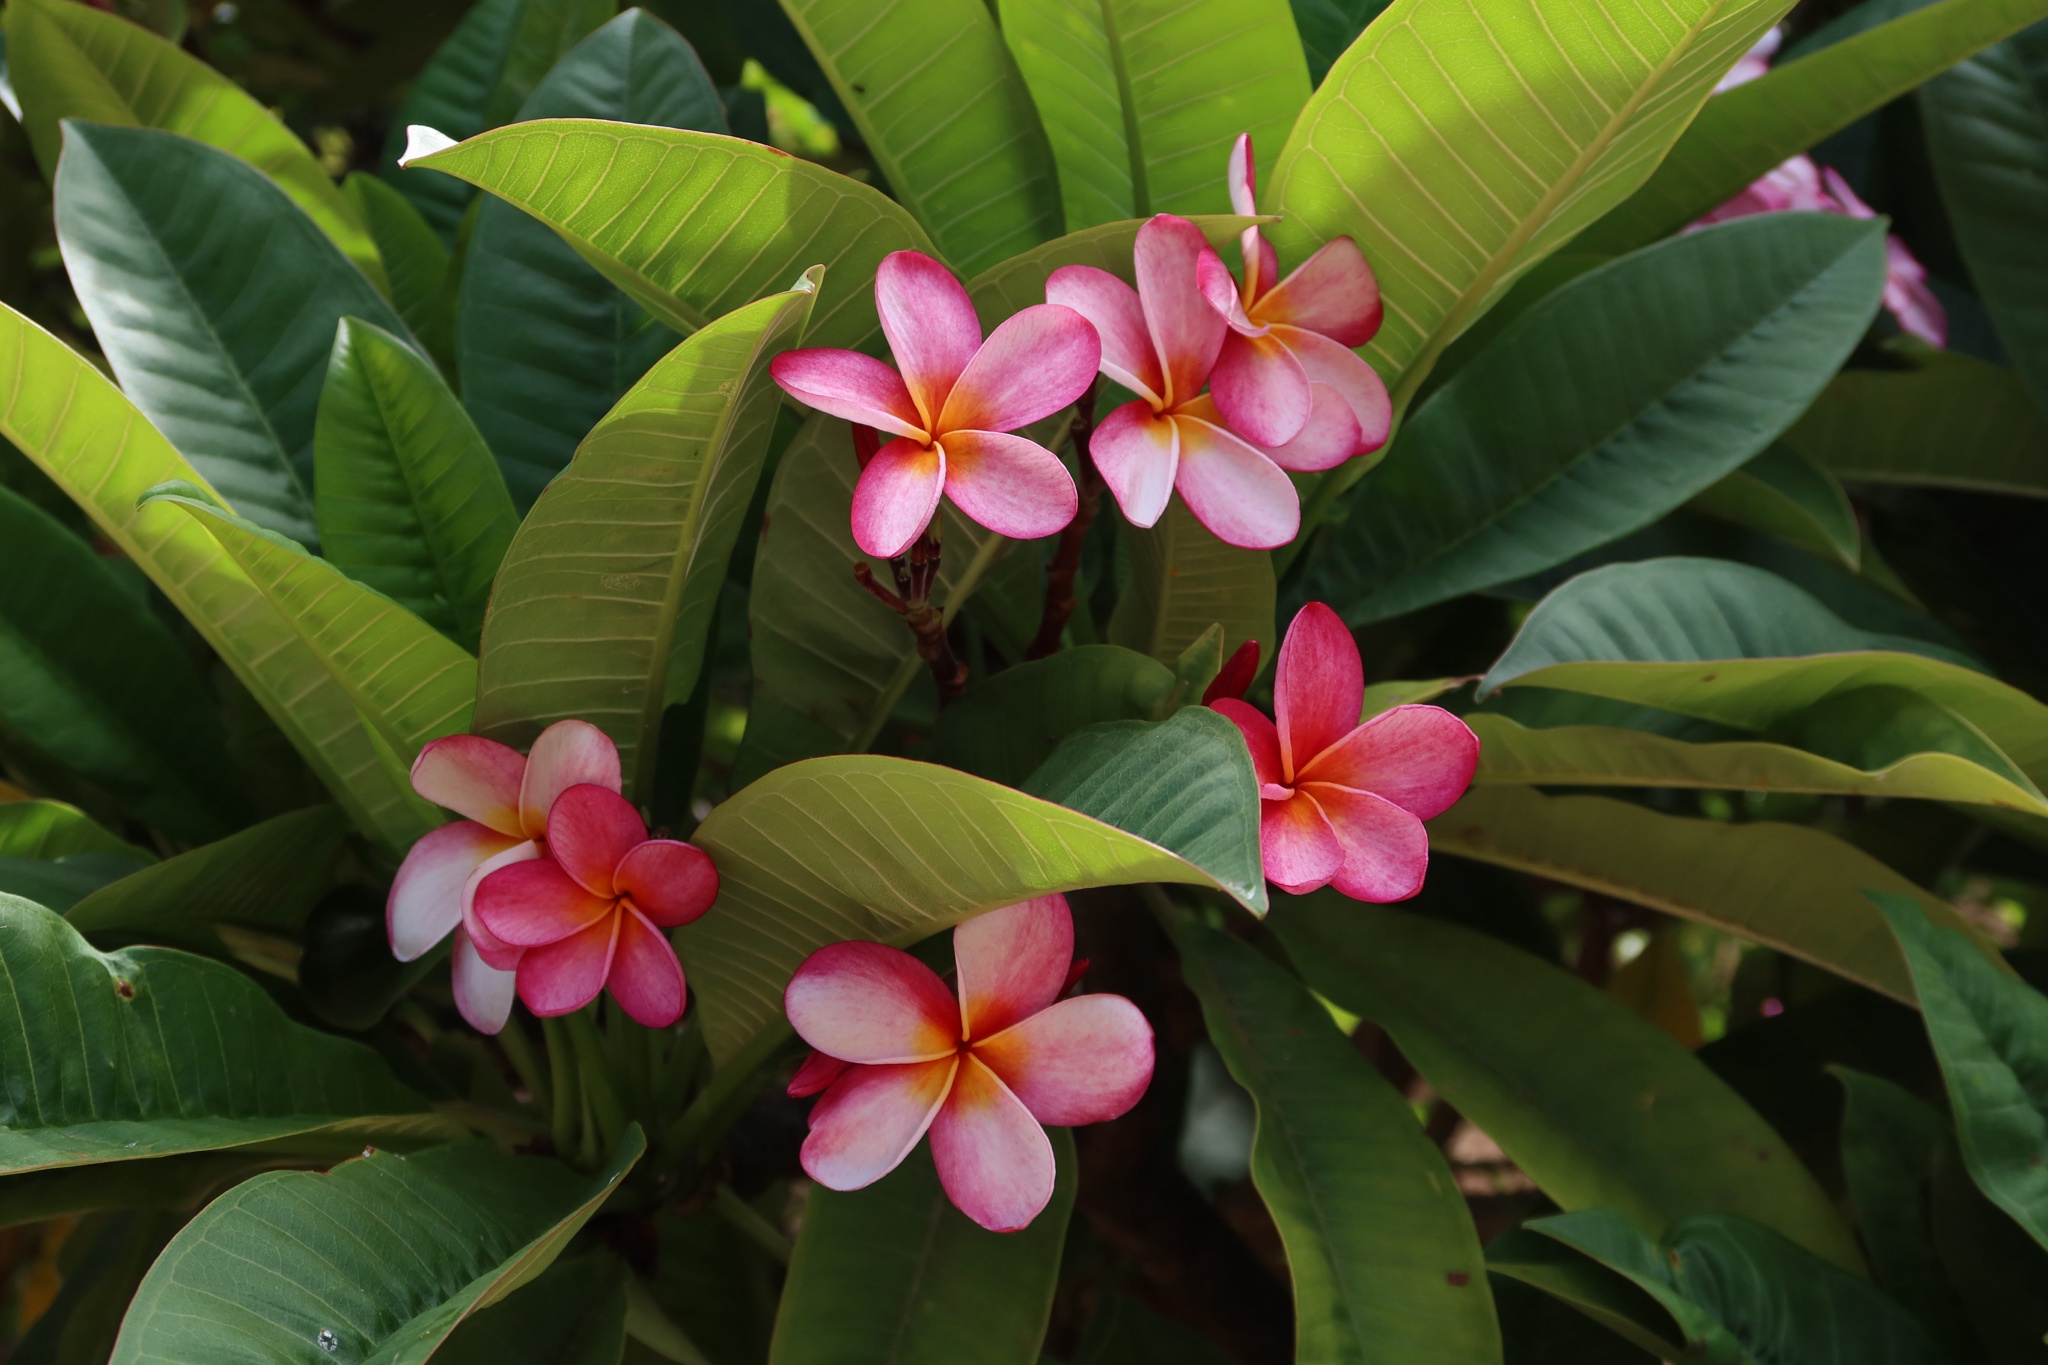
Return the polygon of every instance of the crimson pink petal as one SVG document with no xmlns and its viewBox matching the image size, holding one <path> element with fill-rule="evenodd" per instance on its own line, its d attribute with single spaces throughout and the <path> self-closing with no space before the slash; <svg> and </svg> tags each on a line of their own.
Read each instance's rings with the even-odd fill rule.
<svg viewBox="0 0 2048 1365">
<path fill-rule="evenodd" d="M 881 360 L 854 351 L 831 348 L 810 348 L 781 353 L 770 362 L 770 375 L 787 394 L 810 408 L 900 436 L 924 436 L 928 430 L 900 374 Z"/>
<path fill-rule="evenodd" d="M 897 1065 L 855 1066 L 828 1088 L 810 1111 L 810 1132 L 801 1149 L 801 1164 L 808 1175 L 826 1188 L 843 1191 L 863 1188 L 888 1174 L 906 1157 L 931 1124 L 951 1087 L 958 1060 L 950 1055 L 941 1060 Z"/>
<path fill-rule="evenodd" d="M 1206 247 L 1197 262 L 1197 282 L 1201 292 L 1234 333 L 1252 337 L 1264 335 L 1269 329 L 1269 325 L 1255 322 L 1246 315 L 1237 282 L 1214 250 Z"/>
<path fill-rule="evenodd" d="M 661 927 L 676 927 L 694 921 L 709 909 L 718 894 L 719 877 L 709 855 L 693 845 L 677 840 L 650 839 L 631 849 L 617 865 L 613 885 L 652 923 Z"/>
<path fill-rule="evenodd" d="M 1383 381 L 1366 361 L 1349 349 L 1317 333 L 1294 327 L 1274 326 L 1273 335 L 1287 345 L 1302 366 L 1312 385 L 1321 383 L 1333 389 L 1349 404 L 1360 428 L 1359 446 L 1353 453 L 1366 453 L 1385 444 L 1391 429 L 1391 403 Z"/>
<path fill-rule="evenodd" d="M 517 862 L 494 871 L 477 885 L 473 901 L 476 916 L 490 936 L 508 946 L 527 948 L 553 943 L 577 933 L 613 913 L 613 899 L 594 895 L 570 877 L 553 858 Z"/>
<path fill-rule="evenodd" d="M 628 853 L 647 839 L 647 829 L 637 810 L 616 792 L 593 784 L 579 784 L 564 791 L 550 808 L 547 824 L 548 852 L 564 871 L 591 894 L 608 898 L 616 895 L 615 871 Z"/>
<path fill-rule="evenodd" d="M 520 795 L 522 829 L 528 839 L 544 839 L 548 815 L 557 798 L 572 786 L 590 783 L 618 793 L 622 788 L 622 770 L 616 746 L 608 735 L 588 721 L 569 719 L 552 723 L 538 736 L 529 754 Z"/>
<path fill-rule="evenodd" d="M 1292 325 L 1321 334 L 1347 347 L 1363 346 L 1377 333 L 1384 315 L 1378 282 L 1362 252 L 1349 236 L 1332 239 L 1291 274 L 1260 296 L 1254 310 L 1254 320 Z"/>
<path fill-rule="evenodd" d="M 1261 452 L 1216 424 L 1181 414 L 1172 419 L 1177 432 L 1178 458 L 1174 484 L 1192 513 L 1208 530 L 1226 543 L 1248 549 L 1271 549 L 1290 542 L 1300 528 L 1299 496 L 1284 472 Z"/>
<path fill-rule="evenodd" d="M 484 879 L 502 867 L 543 857 L 539 843 L 529 840 L 499 853 L 478 866 L 463 887 L 461 907 L 463 929 L 475 950 L 486 964 L 501 971 L 515 969 L 524 948 L 498 940 L 483 924 L 475 909 L 475 892 Z"/>
<path fill-rule="evenodd" d="M 1259 447 L 1278 447 L 1297 437 L 1310 417 L 1313 401 L 1308 376 L 1297 358 L 1280 339 L 1270 335 L 1251 336 L 1234 333 L 1226 338 L 1210 376 L 1211 397 L 1228 428 L 1248 442 Z"/>
<path fill-rule="evenodd" d="M 544 1018 L 570 1013 L 591 1002 L 603 988 L 610 971 L 619 915 L 607 915 L 576 934 L 524 953 L 516 973 L 519 997 L 535 1015 Z"/>
<path fill-rule="evenodd" d="M 483 960 L 466 932 L 458 931 L 451 956 L 451 974 L 454 999 L 465 1021 L 481 1033 L 493 1036 L 502 1030 L 516 995 L 516 976 L 513 971 L 497 969 Z"/>
<path fill-rule="evenodd" d="M 1312 405 L 1308 420 L 1294 438 L 1279 446 L 1266 448 L 1264 453 L 1283 470 L 1300 473 L 1326 471 L 1344 463 L 1362 447 L 1360 427 L 1351 406 L 1328 384 L 1315 383 L 1310 385 Z"/>
<path fill-rule="evenodd" d="M 931 1125 L 932 1153 L 943 1189 L 956 1207 L 981 1226 L 995 1232 L 1017 1231 L 1028 1225 L 1050 1201 L 1057 1169 L 1051 1144 L 1039 1122 L 995 1074 L 971 1055 L 962 1060 L 950 1093 Z"/>
<path fill-rule="evenodd" d="M 1063 1000 L 974 1047 L 973 1054 L 994 1071 L 1041 1124 L 1072 1126 L 1113 1120 L 1128 1111 L 1143 1096 L 1154 1070 L 1154 1041 L 1151 1027 L 1136 1005 L 1122 996 L 1094 993 Z"/>
<path fill-rule="evenodd" d="M 1147 403 L 1141 400 L 1122 405 L 1102 420 L 1090 437 L 1090 455 L 1127 521 L 1140 528 L 1156 524 L 1170 500 L 1178 470 L 1180 438 L 1173 419 L 1156 415 Z"/>
<path fill-rule="evenodd" d="M 1377 715 L 1314 757 L 1299 775 L 1302 782 L 1327 782 L 1375 794 L 1425 821 L 1455 805 L 1470 785 L 1479 755 L 1479 740 L 1464 722 L 1441 707 L 1405 704 Z"/>
<path fill-rule="evenodd" d="M 1273 721 L 1249 704 L 1235 698 L 1219 698 L 1207 704 L 1233 722 L 1244 736 L 1253 762 L 1256 778 L 1260 785 L 1286 784 L 1278 733 Z"/>
<path fill-rule="evenodd" d="M 968 430 L 948 432 L 944 438 L 945 493 L 970 520 L 1011 539 L 1035 539 L 1056 533 L 1072 521 L 1078 507 L 1078 494 L 1071 476 L 1054 453 L 1021 436 L 1001 432 Z"/>
<path fill-rule="evenodd" d="M 666 1028 L 682 1016 L 687 999 L 684 974 L 669 940 L 656 927 L 630 908 L 623 908 L 619 917 L 616 944 L 605 984 L 627 1015 L 648 1029 Z"/>
<path fill-rule="evenodd" d="M 1328 883 L 1345 863 L 1345 852 L 1330 822 L 1315 801 L 1299 793 L 1283 799 L 1261 799 L 1261 842 L 1263 869 L 1267 878 L 1291 893 L 1300 895 Z"/>
<path fill-rule="evenodd" d="M 961 430 L 1010 432 L 1056 413 L 1075 402 L 1093 381 L 1101 362 L 1102 348 L 1095 328 L 1076 309 L 1054 304 L 1028 306 L 999 325 L 978 351 L 949 393 L 936 430 L 939 435 Z"/>
<path fill-rule="evenodd" d="M 1310 760 L 1358 727 L 1363 706 L 1362 664 L 1356 642 L 1333 609 L 1321 602 L 1310 602 L 1299 611 L 1289 627 L 1275 669 L 1275 714 L 1288 781 L 1294 782 Z"/>
<path fill-rule="evenodd" d="M 1162 396 L 1168 409 L 1192 398 L 1202 390 L 1229 327 L 1199 290 L 1196 265 L 1207 244 L 1200 230 L 1183 217 L 1159 213 L 1137 231 L 1134 250 L 1135 276 L 1148 330 L 1163 367 L 1166 386 Z"/>
<path fill-rule="evenodd" d="M 464 820 L 439 826 L 416 841 L 400 866 L 387 898 L 387 935 L 393 955 L 400 961 L 413 961 L 442 940 L 461 921 L 464 888 L 479 865 L 520 841 L 478 822 Z"/>
<path fill-rule="evenodd" d="M 863 552 L 884 559 L 903 554 L 926 528 L 937 511 L 945 480 L 944 452 L 937 446 L 926 446 L 906 437 L 887 443 L 860 473 L 852 501 L 851 526 L 855 541 Z"/>
<path fill-rule="evenodd" d="M 1278 277 L 1278 263 L 1277 252 L 1270 241 L 1266 240 L 1256 226 L 1241 234 L 1241 250 L 1245 258 L 1245 294 L 1248 309 L 1253 307 L 1261 296 L 1272 288 Z"/>
<path fill-rule="evenodd" d="M 1343 863 L 1329 882 L 1341 893 L 1359 900 L 1380 904 L 1407 899 L 1420 891 L 1426 874 L 1429 850 L 1426 829 L 1417 817 L 1374 794 L 1316 782 L 1303 788 L 1303 799 L 1311 799 L 1323 811 L 1343 849 Z"/>
<path fill-rule="evenodd" d="M 413 787 L 424 798 L 503 834 L 523 837 L 518 808 L 521 782 L 528 761 L 509 746 L 477 736 L 464 734 L 443 737 L 427 744 L 415 759 L 410 774 Z"/>
<path fill-rule="evenodd" d="M 785 993 L 785 1011 L 796 1032 L 811 1046 L 846 1061 L 869 1064 L 921 1061 L 952 1054 L 962 1040 L 959 1005 L 936 973 L 908 953 L 876 943 L 855 941 L 829 945 L 811 954 L 792 976 Z"/>
<path fill-rule="evenodd" d="M 1249 133 L 1241 133 L 1232 145 L 1227 165 L 1227 181 L 1233 212 L 1244 217 L 1256 215 L 1255 196 L 1256 182 L 1254 150 Z"/>
<path fill-rule="evenodd" d="M 944 265 L 929 256 L 913 251 L 896 251 L 884 258 L 876 272 L 875 293 L 882 329 L 927 433 L 937 433 L 936 420 L 958 378 L 966 370 L 982 343 L 982 328 L 969 295 Z"/>
<path fill-rule="evenodd" d="M 1083 316 L 1097 331 L 1101 351 L 1100 372 L 1157 406 L 1164 402 L 1165 381 L 1137 292 L 1130 284 L 1097 267 L 1075 265 L 1058 268 L 1048 279 L 1046 289 L 1048 303 L 1069 307 Z"/>
<path fill-rule="evenodd" d="M 838 1080 L 853 1064 L 837 1059 L 813 1048 L 786 1085 L 785 1092 L 789 1098 L 805 1098 L 823 1091 Z"/>
<path fill-rule="evenodd" d="M 1051 1005 L 1062 991 L 1075 952 L 1072 914 L 1064 896 L 1056 893 L 981 914 L 955 927 L 953 943 L 965 1036 L 973 1040 L 995 1034 Z"/>
</svg>

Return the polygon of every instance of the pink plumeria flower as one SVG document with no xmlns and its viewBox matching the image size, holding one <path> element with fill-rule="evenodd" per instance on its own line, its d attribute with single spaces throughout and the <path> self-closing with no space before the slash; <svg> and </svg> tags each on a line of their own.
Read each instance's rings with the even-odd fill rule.
<svg viewBox="0 0 2048 1365">
<path fill-rule="evenodd" d="M 1112 1120 L 1130 1110 L 1148 1086 L 1154 1063 L 1152 1031 L 1138 1007 L 1119 995 L 1085 994 L 1061 1000 L 1073 955 L 1073 924 L 1064 896 L 1054 894 L 982 915 L 955 928 L 953 942 L 960 994 L 958 1000 L 936 973 L 908 953 L 871 942 L 844 942 L 821 949 L 805 960 L 786 988 L 786 1013 L 798 1033 L 818 1051 L 792 1083 L 792 1094 L 824 1092 L 813 1108 L 801 1158 L 806 1173 L 829 1189 L 863 1188 L 895 1169 L 928 1130 L 940 1180 L 951 1201 L 979 1225 L 998 1232 L 1022 1229 L 1045 1207 L 1053 1192 L 1056 1162 L 1042 1124 L 1068 1126 Z"/>
<path fill-rule="evenodd" d="M 428 743 L 412 765 L 411 782 L 422 797 L 468 818 L 445 825 L 418 839 L 399 869 L 387 901 L 387 933 L 397 960 L 414 961 L 454 930 L 452 965 L 454 996 L 465 1019 L 481 1032 L 496 1034 L 503 1026 L 514 998 L 514 975 L 518 954 L 492 942 L 474 919 L 473 896 L 478 881 L 502 865 L 543 857 L 548 812 L 558 795 L 573 785 L 590 783 L 618 792 L 621 782 L 620 763 L 614 743 L 591 723 L 567 719 L 546 728 L 526 756 L 501 743 L 473 735 L 453 735 Z"/>
<path fill-rule="evenodd" d="M 1335 612 L 1323 603 L 1310 603 L 1299 612 L 1288 631 L 1277 662 L 1275 689 L 1277 724 L 1242 700 L 1218 699 L 1209 705 L 1235 723 L 1246 739 L 1260 787 L 1262 856 L 1266 877 L 1292 895 L 1329 885 L 1357 900 L 1390 903 L 1419 892 L 1428 866 L 1428 841 L 1422 822 L 1450 808 L 1467 790 L 1476 767 L 1479 741 L 1463 722 L 1438 706 L 1400 705 L 1361 723 L 1363 676 L 1358 646 Z"/>
<path fill-rule="evenodd" d="M 1255 225 L 1240 236 L 1245 271 L 1241 286 L 1213 250 L 1203 252 L 1199 266 L 1200 287 L 1230 328 L 1210 376 L 1211 396 L 1231 429 L 1262 448 L 1284 469 L 1302 472 L 1326 470 L 1385 444 L 1391 428 L 1391 401 L 1376 371 L 1352 349 L 1369 341 L 1380 327 L 1384 311 L 1376 278 L 1357 244 L 1348 236 L 1332 239 L 1285 279 L 1279 279 L 1277 253 Z M 1228 178 L 1234 211 L 1244 215 L 1256 214 L 1253 154 L 1249 137 L 1241 134 L 1230 155 Z"/>
<path fill-rule="evenodd" d="M 1770 63 L 1782 44 L 1783 32 L 1781 27 L 1775 26 L 1763 35 L 1735 64 L 1716 85 L 1713 93 L 1717 94 L 1761 77 L 1770 70 Z"/>
<path fill-rule="evenodd" d="M 637 810 L 614 790 L 598 785 L 572 786 L 556 799 L 547 817 L 547 858 L 512 863 L 484 876 L 474 892 L 475 914 L 494 941 L 519 951 L 516 967 L 518 995 L 536 1016 L 551 1017 L 579 1010 L 606 988 L 632 1018 L 650 1028 L 666 1027 L 681 1016 L 686 1002 L 685 976 L 663 929 L 687 924 L 702 915 L 716 899 L 719 878 L 707 853 L 683 841 L 651 838 Z"/>
<path fill-rule="evenodd" d="M 1103 269 L 1077 265 L 1063 267 L 1049 276 L 1047 298 L 1083 314 L 1101 336 L 1101 372 L 1140 396 L 1108 414 L 1091 434 L 1090 455 L 1128 521 L 1143 528 L 1156 524 L 1177 488 L 1192 513 L 1220 539 L 1243 548 L 1268 549 L 1290 542 L 1299 527 L 1300 507 L 1292 482 L 1268 455 L 1229 430 L 1204 389 L 1230 327 L 1200 293 L 1196 269 L 1207 244 L 1199 229 L 1183 218 L 1161 214 L 1140 227 L 1134 247 L 1136 290 Z"/>
<path fill-rule="evenodd" d="M 887 255 L 876 272 L 875 295 L 882 328 L 900 371 L 856 351 L 822 348 L 788 351 L 771 361 L 771 375 L 786 392 L 807 406 L 895 436 L 862 469 L 851 506 L 853 535 L 862 552 L 886 559 L 902 554 L 933 519 L 943 492 L 968 518 L 1001 535 L 1026 540 L 1063 530 L 1078 510 L 1078 494 L 1071 477 L 1053 452 L 1012 432 L 1071 405 L 1089 387 L 1101 353 L 1093 328 L 1068 308 L 1044 305 L 1027 307 L 1003 323 L 985 340 L 969 294 L 939 261 L 910 250 Z"/>
</svg>

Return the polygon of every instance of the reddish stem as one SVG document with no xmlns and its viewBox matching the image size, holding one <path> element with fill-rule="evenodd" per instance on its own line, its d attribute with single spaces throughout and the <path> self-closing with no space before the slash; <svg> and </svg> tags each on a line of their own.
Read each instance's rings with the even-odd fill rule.
<svg viewBox="0 0 2048 1365">
<path fill-rule="evenodd" d="M 913 634 L 917 654 L 930 665 L 942 707 L 959 697 L 966 688 L 969 667 L 953 654 L 943 615 L 929 600 L 940 575 L 942 548 L 936 518 L 903 554 L 889 560 L 895 592 L 879 582 L 866 560 L 856 560 L 851 569 L 860 585 L 903 619 Z M 876 431 L 856 423 L 851 426 L 855 456 L 864 470 L 880 446 Z"/>
<path fill-rule="evenodd" d="M 1058 650 L 1063 632 L 1077 604 L 1074 590 L 1087 533 L 1097 515 L 1105 483 L 1091 458 L 1089 443 L 1094 424 L 1096 385 L 1093 381 L 1077 403 L 1070 430 L 1081 476 L 1078 487 L 1079 503 L 1075 517 L 1064 530 L 1047 574 L 1046 598 L 1039 629 L 1026 652 L 1026 660 L 1045 658 Z"/>
</svg>

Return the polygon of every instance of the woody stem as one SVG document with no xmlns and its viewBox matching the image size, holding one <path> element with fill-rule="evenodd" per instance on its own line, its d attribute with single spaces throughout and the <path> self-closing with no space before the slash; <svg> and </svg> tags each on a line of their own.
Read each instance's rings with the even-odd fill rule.
<svg viewBox="0 0 2048 1365">
<path fill-rule="evenodd" d="M 1047 657 L 1058 650 L 1062 634 L 1076 606 L 1075 586 L 1086 536 L 1097 514 L 1105 484 L 1091 457 L 1089 443 L 1094 425 L 1097 385 L 1093 380 L 1078 401 L 1070 429 L 1079 475 L 1079 503 L 1075 517 L 1063 531 L 1047 573 L 1046 595 L 1040 626 L 1025 655 L 1027 660 Z"/>
</svg>

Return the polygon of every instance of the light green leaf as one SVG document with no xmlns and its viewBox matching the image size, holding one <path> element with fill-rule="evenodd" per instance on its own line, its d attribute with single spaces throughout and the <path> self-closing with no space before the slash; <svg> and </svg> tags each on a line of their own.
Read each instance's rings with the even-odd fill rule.
<svg viewBox="0 0 2048 1365">
<path fill-rule="evenodd" d="M 364 171 L 351 171 L 342 183 L 342 191 L 375 242 L 389 279 L 389 297 L 409 329 L 443 363 L 452 325 L 451 302 L 447 289 L 450 254 L 419 212 L 389 182 Z"/>
<path fill-rule="evenodd" d="M 1064 1129 L 1051 1129 L 1058 1174 L 1051 1202 L 1028 1227 L 1015 1233 L 995 1234 L 976 1225 L 946 1199 L 926 1144 L 920 1144 L 893 1173 L 865 1189 L 846 1194 L 813 1187 L 778 1312 L 769 1365 L 836 1365 L 849 1361 L 888 1360 L 894 1365 L 1038 1365 L 1077 1181 L 1072 1139 Z"/>
<path fill-rule="evenodd" d="M 1837 559 L 1853 573 L 1861 563 L 1861 533 L 1854 508 L 1836 478 L 1799 449 L 1780 440 L 1693 498 L 1688 505 L 1696 510 L 1760 530 L 1822 557 Z"/>
<path fill-rule="evenodd" d="M 1224 649 L 1232 652 L 1246 639 L 1258 640 L 1261 660 L 1273 659 L 1278 637 L 1275 622 L 1275 577 L 1270 553 L 1226 545 L 1197 521 L 1178 498 L 1151 529 L 1121 527 L 1130 556 L 1131 578 L 1112 614 L 1107 633 L 1110 642 L 1170 664 L 1214 623 L 1224 626 Z"/>
<path fill-rule="evenodd" d="M 1473 1218 L 1441 1153 L 1422 1131 L 1406 1101 L 1338 1031 L 1324 1006 L 1297 981 L 1243 942 L 1185 919 L 1173 931 L 1188 983 L 1201 1001 L 1209 1033 L 1234 1078 L 1253 1096 L 1259 1118 L 1251 1152 L 1251 1178 L 1273 1216 L 1286 1251 L 1294 1289 L 1297 1358 L 1306 1361 L 1372 1361 L 1395 1365 L 1484 1365 L 1502 1360 L 1501 1340 Z"/>
<path fill-rule="evenodd" d="M 1085 645 L 1013 666 L 970 686 L 966 693 L 942 712 L 931 739 L 918 756 L 1011 786 L 1020 786 L 1066 736 L 1099 722 L 1148 719 L 1175 687 L 1173 671 L 1155 660 L 1115 646 Z"/>
<path fill-rule="evenodd" d="M 1554 1200 L 1567 1210 L 1599 1206 L 1620 1209 L 1639 1230 L 1654 1236 L 1693 1213 L 1734 1212 L 1753 1217 L 1838 1265 L 1860 1268 L 1860 1255 L 1825 1193 L 1788 1146 L 1736 1093 L 1661 1029 L 1562 969 L 1473 931 L 1325 893 L 1278 900 L 1270 921 L 1310 986 L 1339 1005 L 1384 1027 L 1431 1085 L 1502 1148 Z"/>
<path fill-rule="evenodd" d="M 154 862 L 154 855 L 115 836 L 74 806 L 54 800 L 29 800 L 0 803 L 0 856 L 53 861 L 85 853 L 110 854 L 145 863 Z"/>
<path fill-rule="evenodd" d="M 628 793 L 649 800 L 664 706 L 687 699 L 695 687 L 714 606 L 767 450 L 780 399 L 767 364 L 802 335 L 820 281 L 812 271 L 794 289 L 735 311 L 686 339 L 652 369 L 586 438 L 569 468 L 548 488 L 518 531 L 493 591 L 478 679 L 477 731 L 516 743 L 530 741 L 547 722 L 577 716 L 603 728 L 618 745 Z"/>
<path fill-rule="evenodd" d="M 970 279 L 966 286 L 984 324 L 997 323 L 1028 306 L 1046 302 L 1045 283 L 1054 270 L 1077 263 L 1102 269 L 1135 286 L 1133 253 L 1136 235 L 1145 220 L 1127 219 L 1078 230 L 1004 260 Z M 1275 221 L 1270 218 L 1214 214 L 1191 217 L 1211 245 L 1220 249 L 1233 243 L 1247 226 Z"/>
<path fill-rule="evenodd" d="M 1543 571 L 1653 522 L 1754 458 L 1805 409 L 1861 338 L 1879 306 L 1886 272 L 1882 224 L 1820 214 L 1772 214 L 1739 220 L 1665 242 L 1580 276 L 1534 305 L 1430 398 L 1401 431 L 1390 455 L 1359 482 L 1343 522 L 1317 540 L 1306 595 L 1331 601 L 1353 625 L 1386 618 Z"/>
<path fill-rule="evenodd" d="M 1312 85 L 1320 85 L 1335 62 L 1377 16 L 1387 8 L 1391 0 L 1289 0 L 1308 61 Z"/>
</svg>

